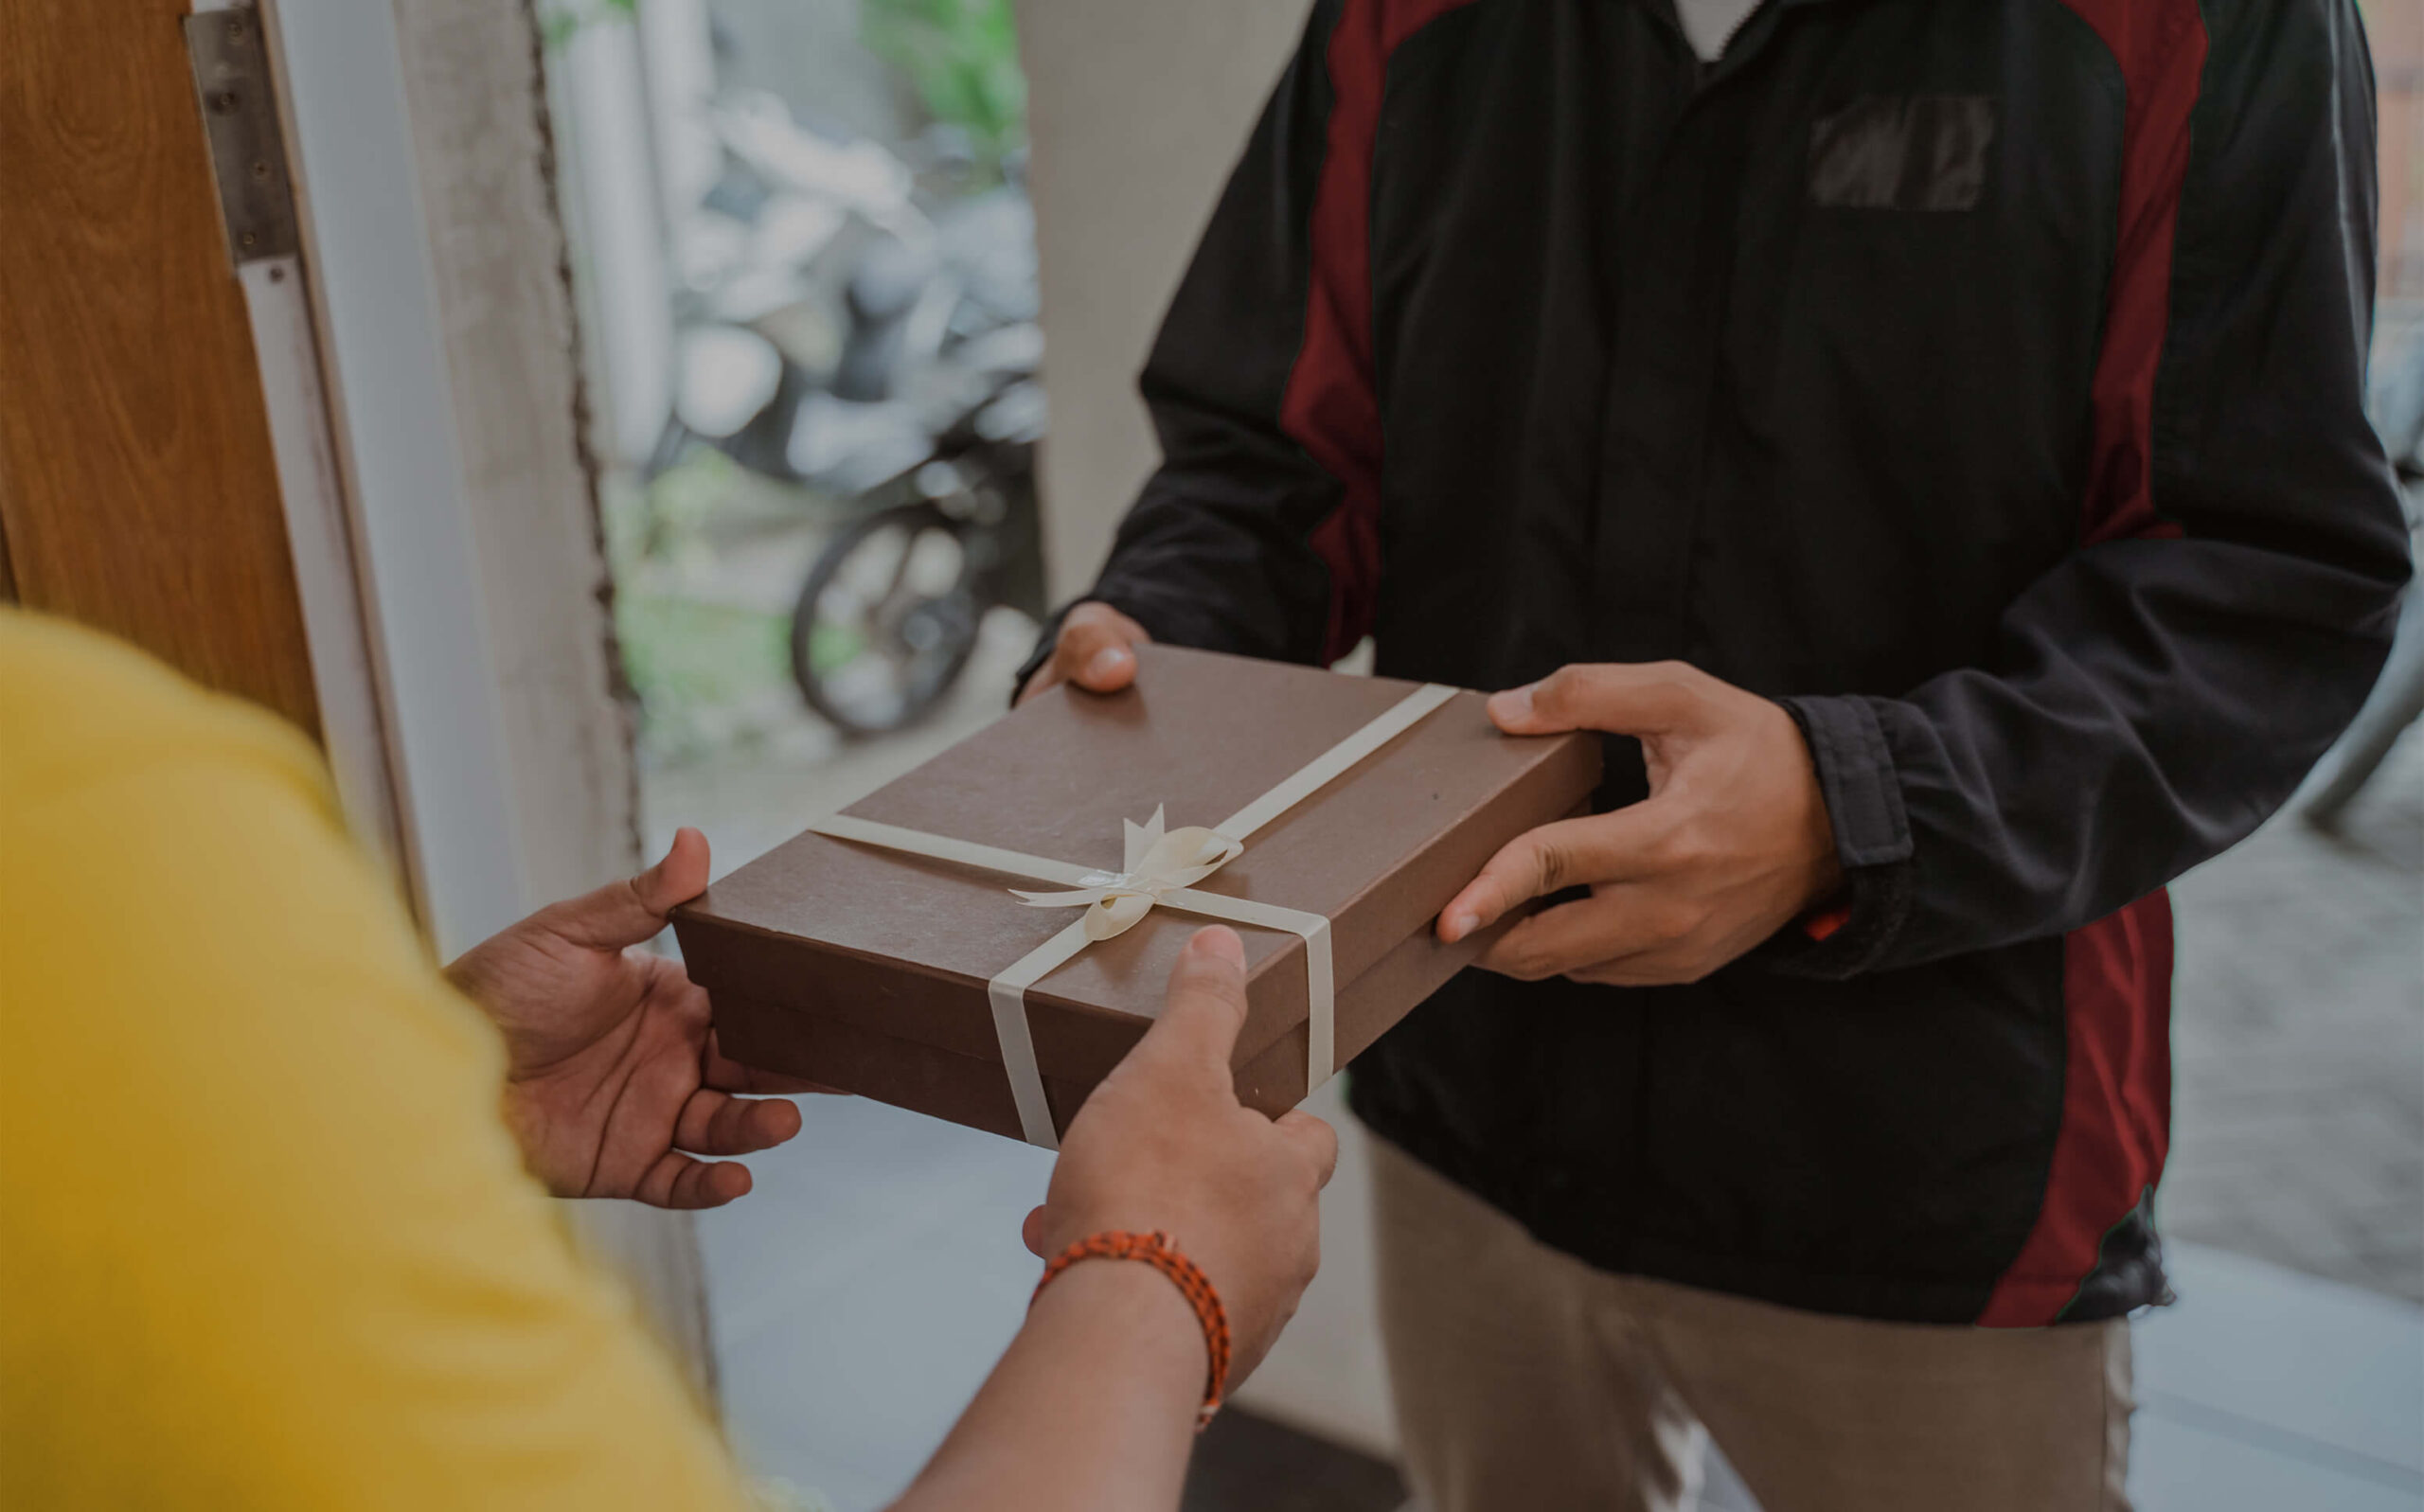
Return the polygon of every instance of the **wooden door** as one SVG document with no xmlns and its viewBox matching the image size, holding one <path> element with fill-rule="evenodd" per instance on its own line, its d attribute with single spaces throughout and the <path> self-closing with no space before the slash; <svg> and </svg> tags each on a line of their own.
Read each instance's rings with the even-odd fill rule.
<svg viewBox="0 0 2424 1512">
<path fill-rule="evenodd" d="M 311 662 L 245 302 L 230 258 L 183 30 L 187 0 L 0 0 L 0 593 L 125 637 L 207 685 L 260 703 L 320 736 Z"/>
</svg>

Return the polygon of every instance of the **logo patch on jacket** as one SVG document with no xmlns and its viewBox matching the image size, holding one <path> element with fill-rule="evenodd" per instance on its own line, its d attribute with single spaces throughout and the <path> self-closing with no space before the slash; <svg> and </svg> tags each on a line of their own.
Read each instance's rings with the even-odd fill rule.
<svg viewBox="0 0 2424 1512">
<path fill-rule="evenodd" d="M 1809 187 L 1809 201 L 1816 205 L 1915 211 L 1957 211 L 1974 208 L 1982 193 L 1996 121 L 1994 98 L 1985 96 L 1934 95 L 1899 97 L 1863 96 L 1836 113 L 1820 118 L 1812 128 Z"/>
</svg>

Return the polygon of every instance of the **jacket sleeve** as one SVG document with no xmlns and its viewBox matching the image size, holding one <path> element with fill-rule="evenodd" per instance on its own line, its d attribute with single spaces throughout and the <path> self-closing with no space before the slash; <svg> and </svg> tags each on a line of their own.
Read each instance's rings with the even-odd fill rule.
<svg viewBox="0 0 2424 1512">
<path fill-rule="evenodd" d="M 2067 932 L 2112 913 L 2236 843 L 2276 809 L 2359 708 L 2384 658 L 2409 551 L 2394 481 L 2364 414 L 2362 395 L 2373 296 L 2375 189 L 2373 77 L 2349 0 L 2255 0 L 2203 8 L 2213 22 L 2177 185 L 2174 245 L 2148 247 L 2125 212 L 2116 286 L 2146 258 L 2169 302 L 2148 354 L 2161 353 L 2136 445 L 2098 446 L 2081 546 L 2010 605 L 1987 665 L 1947 672 L 1898 697 L 1789 698 L 1814 756 L 1851 889 L 1849 920 L 1821 943 L 1770 957 L 1778 969 L 1837 978 Z"/>
<path fill-rule="evenodd" d="M 1320 1 L 1214 212 L 1153 346 L 1140 382 L 1163 457 L 1118 530 L 1107 565 L 1087 597 L 1127 612 L 1160 640 L 1274 659 L 1313 663 L 1327 648 L 1331 612 L 1332 574 L 1311 538 L 1342 507 L 1352 457 L 1332 455 L 1327 468 L 1307 450 L 1303 437 L 1345 436 L 1307 416 L 1320 406 L 1303 367 L 1313 286 L 1314 206 L 1326 158 L 1333 93 L 1325 62 L 1335 0 Z M 1366 364 L 1337 376 L 1369 393 Z M 1042 661 L 1058 631 L 1049 626 L 1030 667 Z"/>
</svg>

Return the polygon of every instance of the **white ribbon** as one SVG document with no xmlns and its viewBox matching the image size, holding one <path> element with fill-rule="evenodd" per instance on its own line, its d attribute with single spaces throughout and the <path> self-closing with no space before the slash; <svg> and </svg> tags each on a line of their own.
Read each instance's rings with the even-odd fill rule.
<svg viewBox="0 0 2424 1512">
<path fill-rule="evenodd" d="M 1032 1144 L 1057 1150 L 1057 1141 L 1025 1009 L 1025 990 L 1096 942 L 1124 934 L 1157 905 L 1231 922 L 1294 933 L 1306 941 L 1309 1011 L 1308 1093 L 1331 1077 L 1335 1058 L 1335 989 L 1327 916 L 1201 891 L 1193 887 L 1242 853 L 1245 840 L 1453 698 L 1454 688 L 1426 684 L 1217 826 L 1166 829 L 1161 807 L 1144 826 L 1124 820 L 1123 869 L 1116 874 L 847 815 L 832 815 L 811 828 L 829 837 L 1061 885 L 1057 892 L 1009 890 L 1029 907 L 1085 907 L 1086 914 L 989 981 L 988 993 L 1005 1066 L 1025 1137 Z"/>
</svg>

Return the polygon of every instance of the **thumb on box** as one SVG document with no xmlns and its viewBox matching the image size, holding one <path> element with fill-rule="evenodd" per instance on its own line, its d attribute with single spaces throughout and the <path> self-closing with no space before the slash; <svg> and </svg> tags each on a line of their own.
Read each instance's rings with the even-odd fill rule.
<svg viewBox="0 0 2424 1512">
<path fill-rule="evenodd" d="M 1171 976 L 1164 1011 L 1132 1053 L 1131 1061 L 1146 1067 L 1186 1068 L 1197 1075 L 1214 1076 L 1224 1090 L 1230 1085 L 1230 1058 L 1247 1013 L 1244 950 L 1240 937 L 1230 928 L 1217 926 L 1200 930 L 1183 950 Z"/>
<path fill-rule="evenodd" d="M 645 943 L 665 928 L 670 909 L 699 895 L 706 887 L 710 866 L 709 845 L 701 830 L 686 827 L 678 830 L 665 857 L 639 874 L 544 909 L 529 921 L 575 945 L 594 950 L 617 950 Z"/>
</svg>

